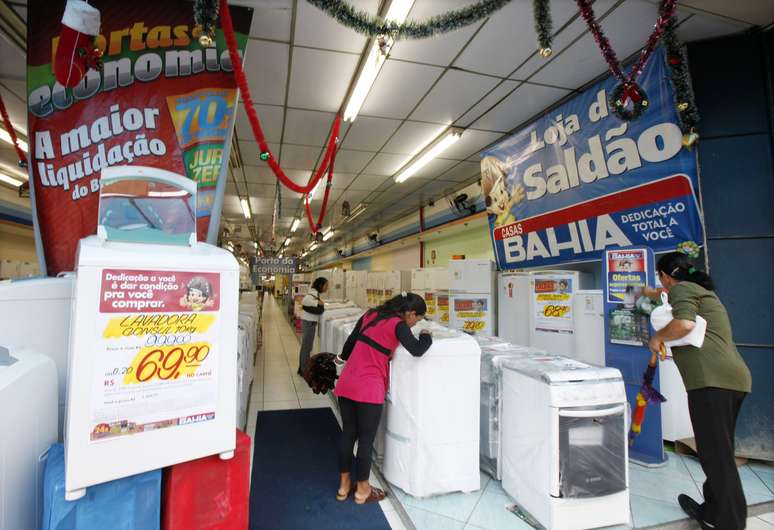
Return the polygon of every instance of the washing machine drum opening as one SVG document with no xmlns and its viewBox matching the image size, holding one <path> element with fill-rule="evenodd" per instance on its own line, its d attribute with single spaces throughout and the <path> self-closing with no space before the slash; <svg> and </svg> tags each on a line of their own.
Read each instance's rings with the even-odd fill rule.
<svg viewBox="0 0 774 530">
<path fill-rule="evenodd" d="M 560 498 L 584 498 L 606 496 L 626 490 L 625 427 L 624 413 L 594 417 L 559 417 L 560 452 L 559 459 L 560 468 L 559 485 Z"/>
</svg>

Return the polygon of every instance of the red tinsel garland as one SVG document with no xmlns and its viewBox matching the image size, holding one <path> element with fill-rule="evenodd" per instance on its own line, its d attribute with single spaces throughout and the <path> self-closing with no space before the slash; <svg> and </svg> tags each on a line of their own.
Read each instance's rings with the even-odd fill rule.
<svg viewBox="0 0 774 530">
<path fill-rule="evenodd" d="M 220 0 L 220 12 L 223 31 L 236 80 L 245 104 L 245 108 L 253 133 L 262 153 L 266 153 L 268 157 L 266 161 L 280 182 L 294 192 L 305 194 L 309 193 L 318 183 L 332 159 L 336 146 L 340 120 L 340 115 L 336 116 L 332 132 L 328 142 L 325 156 L 318 170 L 309 181 L 306 186 L 299 185 L 292 181 L 283 171 L 271 153 L 257 115 L 242 65 L 241 58 L 237 51 L 237 45 L 227 0 Z"/>
<path fill-rule="evenodd" d="M 335 152 L 334 152 L 328 168 L 328 176 L 324 193 L 323 200 L 317 223 L 315 224 L 312 216 L 310 203 L 311 199 L 308 193 L 305 197 L 305 208 L 307 217 L 312 233 L 315 234 L 320 230 L 327 210 L 330 192 L 332 188 L 333 172 L 333 168 L 335 160 Z"/>
<path fill-rule="evenodd" d="M 0 111 L 5 127 L 11 138 L 13 146 L 19 159 L 19 165 L 22 167 L 27 167 L 27 159 L 23 150 L 21 149 L 16 132 L 12 124 L 3 100 L 0 93 Z"/>
<path fill-rule="evenodd" d="M 640 100 L 641 95 L 635 81 L 640 75 L 663 33 L 666 25 L 676 8 L 677 0 L 662 0 L 659 10 L 659 15 L 653 31 L 641 52 L 638 60 L 627 76 L 623 72 L 619 61 L 608 39 L 603 33 L 599 24 L 596 19 L 590 0 L 576 0 L 581 13 L 601 52 L 603 57 L 608 65 L 610 72 L 624 85 L 623 102 L 630 98 L 636 103 Z"/>
</svg>

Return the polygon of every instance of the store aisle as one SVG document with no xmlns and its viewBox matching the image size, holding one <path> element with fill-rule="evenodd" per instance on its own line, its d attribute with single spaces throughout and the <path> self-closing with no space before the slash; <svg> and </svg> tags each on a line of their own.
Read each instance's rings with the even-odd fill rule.
<svg viewBox="0 0 774 530">
<path fill-rule="evenodd" d="M 315 395 L 302 378 L 295 373 L 298 367 L 299 338 L 288 322 L 283 309 L 273 296 L 267 295 L 264 299 L 262 322 L 263 346 L 259 350 L 256 362 L 255 375 L 250 398 L 247 433 L 254 438 L 258 411 L 265 411 L 330 407 L 340 424 L 341 420 L 330 396 Z M 380 505 L 392 530 L 406 530 L 399 516 L 390 500 L 385 500 Z M 380 485 L 377 479 L 372 476 L 372 484 Z M 318 343 L 316 338 L 314 352 L 318 352 Z"/>
</svg>

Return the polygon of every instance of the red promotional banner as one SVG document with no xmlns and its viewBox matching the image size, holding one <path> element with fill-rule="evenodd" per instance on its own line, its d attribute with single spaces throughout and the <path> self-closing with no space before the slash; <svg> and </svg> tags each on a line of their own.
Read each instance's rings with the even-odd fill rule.
<svg viewBox="0 0 774 530">
<path fill-rule="evenodd" d="M 215 311 L 219 309 L 220 292 L 219 273 L 166 271 L 129 270 L 105 269 L 102 273 L 100 296 L 100 313 L 186 312 Z"/>
<path fill-rule="evenodd" d="M 166 169 L 197 181 L 197 231 L 199 240 L 206 240 L 213 208 L 218 212 L 216 189 L 227 164 L 230 134 L 234 124 L 237 96 L 230 58 L 220 30 L 212 47 L 201 47 L 193 19 L 193 2 L 178 0 L 121 2 L 98 0 L 89 3 L 100 12 L 101 29 L 94 42 L 104 55 L 101 70 L 90 69 L 82 80 L 70 89 L 55 80 L 53 63 L 63 32 L 64 0 L 30 0 L 28 7 L 28 100 L 31 178 L 34 183 L 34 202 L 49 276 L 73 269 L 78 239 L 96 233 L 100 170 L 113 166 L 142 166 Z M 231 10 L 240 51 L 244 51 L 252 16 L 252 9 L 233 6 Z"/>
</svg>

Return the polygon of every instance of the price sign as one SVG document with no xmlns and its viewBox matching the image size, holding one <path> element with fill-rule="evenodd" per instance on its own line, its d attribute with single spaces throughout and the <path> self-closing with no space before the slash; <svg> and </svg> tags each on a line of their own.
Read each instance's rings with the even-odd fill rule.
<svg viewBox="0 0 774 530">
<path fill-rule="evenodd" d="M 573 283 L 573 276 L 565 274 L 543 274 L 534 276 L 533 299 L 535 310 L 535 329 L 542 331 L 551 331 L 563 333 L 573 333 L 572 311 Z"/>
<path fill-rule="evenodd" d="M 216 362 L 219 327 L 218 310 L 220 306 L 220 275 L 215 273 L 104 269 L 102 273 L 97 331 L 102 352 L 98 355 L 93 378 L 90 440 L 94 442 L 197 422 L 214 420 L 217 394 Z"/>
</svg>

